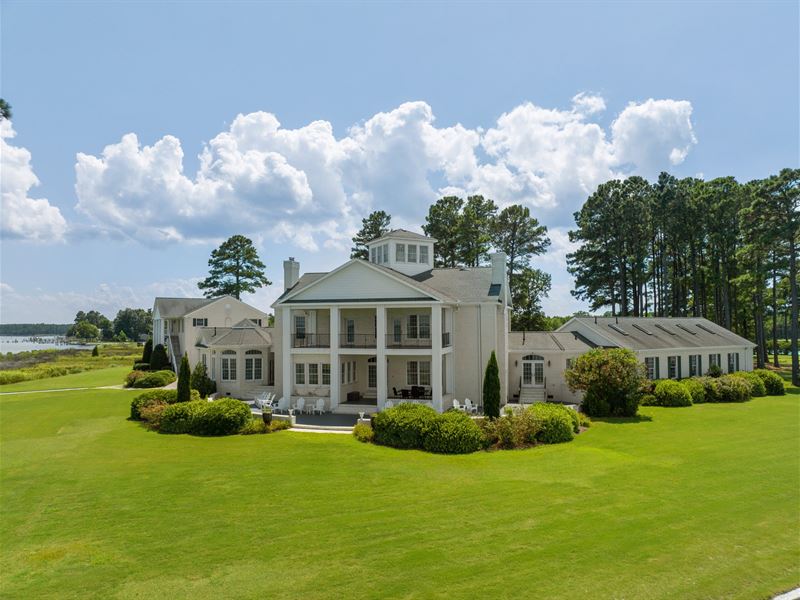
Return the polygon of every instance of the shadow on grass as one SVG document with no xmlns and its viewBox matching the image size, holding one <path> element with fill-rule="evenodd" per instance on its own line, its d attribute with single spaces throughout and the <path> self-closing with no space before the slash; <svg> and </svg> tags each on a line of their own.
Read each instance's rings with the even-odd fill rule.
<svg viewBox="0 0 800 600">
<path fill-rule="evenodd" d="M 652 417 L 648 415 L 638 415 L 634 417 L 592 417 L 592 422 L 600 422 L 612 424 L 633 424 L 653 421 Z"/>
</svg>

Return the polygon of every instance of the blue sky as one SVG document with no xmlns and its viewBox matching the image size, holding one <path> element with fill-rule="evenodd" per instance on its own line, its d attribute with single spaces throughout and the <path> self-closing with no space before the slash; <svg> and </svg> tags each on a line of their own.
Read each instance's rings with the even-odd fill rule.
<svg viewBox="0 0 800 600">
<path fill-rule="evenodd" d="M 121 306 L 150 306 L 154 295 L 196 294 L 195 282 L 205 274 L 208 255 L 219 239 L 241 232 L 255 239 L 274 285 L 251 299 L 265 308 L 281 290 L 282 259 L 296 255 L 303 270 L 328 270 L 347 258 L 352 231 L 370 210 L 383 209 L 395 215 L 395 225 L 419 228 L 428 205 L 444 192 L 483 193 L 502 203 L 523 202 L 552 230 L 553 250 L 536 264 L 553 274 L 554 290 L 544 304 L 549 314 L 568 314 L 582 305 L 570 298 L 571 280 L 563 266 L 572 214 L 599 181 L 632 173 L 653 177 L 662 169 L 684 176 L 759 178 L 798 164 L 798 18 L 798 2 L 674 3 L 343 3 L 293 4 L 186 2 L 2 2 L 1 93 L 14 107 L 13 122 L 3 126 L 0 322 L 70 321 L 76 310 L 98 308 L 112 317 Z"/>
</svg>

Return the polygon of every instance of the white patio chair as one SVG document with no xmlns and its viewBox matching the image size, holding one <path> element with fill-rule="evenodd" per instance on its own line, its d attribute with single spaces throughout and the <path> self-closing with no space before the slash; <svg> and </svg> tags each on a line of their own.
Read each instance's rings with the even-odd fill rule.
<svg viewBox="0 0 800 600">
<path fill-rule="evenodd" d="M 274 409 L 275 412 L 282 411 L 288 411 L 289 406 L 289 402 L 285 397 L 281 397 L 278 401 L 277 404 Z"/>
<path fill-rule="evenodd" d="M 311 415 L 318 412 L 321 416 L 325 411 L 325 402 L 323 398 L 318 398 L 314 406 L 310 408 Z"/>
<path fill-rule="evenodd" d="M 296 402 L 294 407 L 293 407 L 296 413 L 300 414 L 304 411 L 305 407 L 305 402 L 306 402 L 304 397 L 300 397 Z"/>
<path fill-rule="evenodd" d="M 463 407 L 457 399 L 453 399 L 452 404 L 453 408 L 460 411 L 465 411 L 465 407 Z"/>
<path fill-rule="evenodd" d="M 469 398 L 465 398 L 464 403 L 464 409 L 472 414 L 476 414 L 478 413 L 478 409 L 477 405 L 473 404 L 471 400 Z"/>
<path fill-rule="evenodd" d="M 394 406 L 394 404 L 392 400 L 386 400 L 384 406 L 384 410 L 393 408 Z"/>
</svg>

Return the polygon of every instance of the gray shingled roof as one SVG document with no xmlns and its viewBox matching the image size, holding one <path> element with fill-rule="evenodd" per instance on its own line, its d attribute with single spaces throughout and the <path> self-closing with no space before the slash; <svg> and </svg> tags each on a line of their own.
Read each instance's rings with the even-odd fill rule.
<svg viewBox="0 0 800 600">
<path fill-rule="evenodd" d="M 569 352 L 585 352 L 597 346 L 578 334 L 571 332 L 546 332 L 537 331 L 533 332 L 510 332 L 509 337 L 509 352 L 525 352 L 538 350 L 556 352 L 564 351 Z"/>
<path fill-rule="evenodd" d="M 302 275 L 295 284 L 294 286 L 286 290 L 278 297 L 277 301 L 282 300 L 285 296 L 291 292 L 298 291 L 309 285 L 327 274 L 327 272 L 310 272 Z"/>
<path fill-rule="evenodd" d="M 220 298 L 181 298 L 157 297 L 155 300 L 155 306 L 162 318 L 179 318 L 219 299 Z"/>
<path fill-rule="evenodd" d="M 207 340 L 205 344 L 199 343 L 198 345 L 205 347 L 236 346 L 271 346 L 273 329 L 269 328 L 260 327 L 247 318 L 232 327 L 212 327 L 204 328 L 204 338 Z"/>
<path fill-rule="evenodd" d="M 737 335 L 721 326 L 703 318 L 681 317 L 598 317 L 595 324 L 595 317 L 580 317 L 575 319 L 587 325 L 621 346 L 635 350 L 731 346 L 754 345 L 750 341 Z"/>
<path fill-rule="evenodd" d="M 492 289 L 492 267 L 474 267 L 472 268 L 437 268 L 419 274 L 409 278 L 415 281 L 424 284 L 439 293 L 460 302 L 497 302 L 499 298 L 499 290 Z"/>
</svg>

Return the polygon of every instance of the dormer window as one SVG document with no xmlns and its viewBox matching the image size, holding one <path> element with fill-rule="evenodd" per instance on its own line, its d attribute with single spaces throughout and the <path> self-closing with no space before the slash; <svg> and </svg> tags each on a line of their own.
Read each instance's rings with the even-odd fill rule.
<svg viewBox="0 0 800 600">
<path fill-rule="evenodd" d="M 370 261 L 374 263 L 378 262 L 377 261 L 377 249 L 376 247 L 372 247 L 370 253 Z"/>
<path fill-rule="evenodd" d="M 411 263 L 416 263 L 417 261 L 417 247 L 418 246 L 409 244 L 408 247 L 408 262 Z"/>
<path fill-rule="evenodd" d="M 425 245 L 421 245 L 419 248 L 419 263 L 424 264 L 429 264 L 429 248 Z"/>
<path fill-rule="evenodd" d="M 396 244 L 396 262 L 405 262 L 405 244 L 401 244 L 400 243 Z"/>
<path fill-rule="evenodd" d="M 381 246 L 382 250 L 382 263 L 384 264 L 389 262 L 389 244 L 385 244 Z"/>
</svg>

